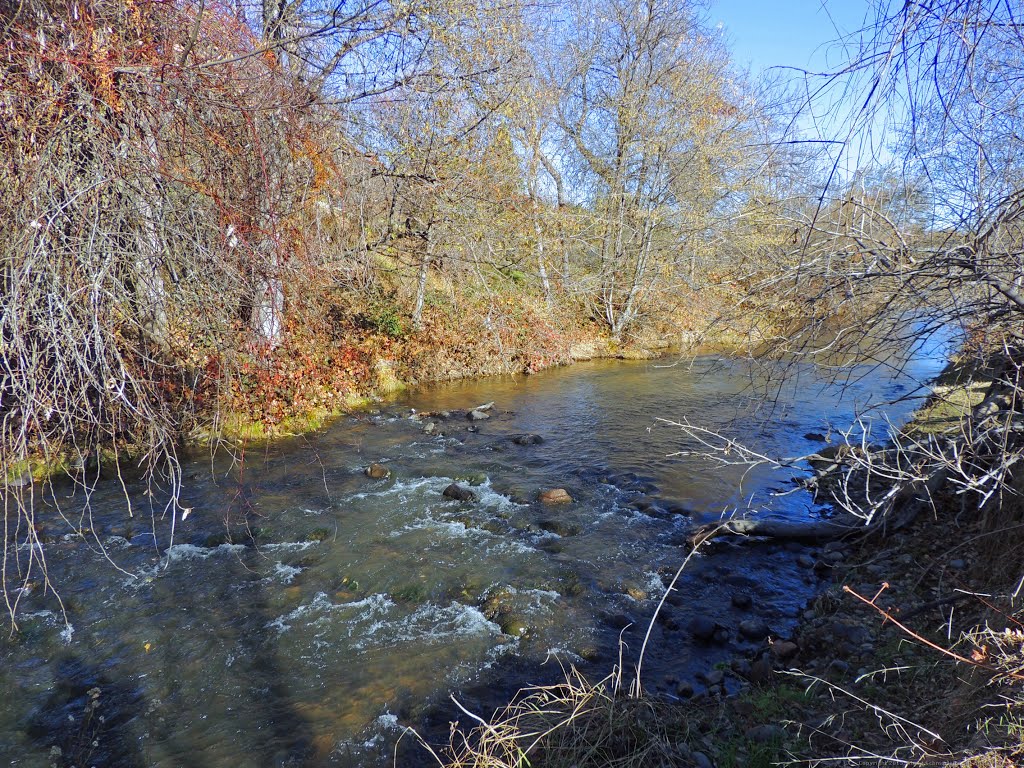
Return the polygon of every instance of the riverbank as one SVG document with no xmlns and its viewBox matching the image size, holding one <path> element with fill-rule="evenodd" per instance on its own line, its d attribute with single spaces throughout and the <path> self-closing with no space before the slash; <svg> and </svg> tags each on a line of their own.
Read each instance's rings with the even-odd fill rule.
<svg viewBox="0 0 1024 768">
<path fill-rule="evenodd" d="M 702 291 L 687 291 L 671 305 L 617 339 L 609 334 L 607 326 L 587 317 L 580 307 L 546 303 L 529 296 L 514 296 L 478 305 L 465 301 L 454 307 L 427 308 L 420 328 L 412 329 L 394 306 L 370 302 L 321 311 L 320 318 L 345 315 L 342 323 L 304 322 L 290 329 L 282 344 L 271 351 L 253 352 L 233 361 L 223 384 L 200 398 L 205 404 L 185 441 L 203 444 L 222 439 L 232 442 L 260 442 L 319 430 L 342 415 L 393 398 L 395 394 L 420 385 L 502 375 L 531 375 L 550 368 L 601 359 L 648 360 L 672 354 L 748 354 L 756 341 L 772 333 L 771 321 L 738 313 L 730 317 L 722 308 L 740 301 L 731 288 L 709 286 Z M 205 360 L 204 368 L 220 370 L 225 362 Z"/>
<path fill-rule="evenodd" d="M 965 768 L 1010 768 L 1024 756 L 1024 619 L 1017 598 L 1024 561 L 1020 502 L 1012 495 L 980 514 L 965 505 L 963 498 L 945 487 L 935 494 L 928 509 L 895 534 L 878 531 L 854 540 L 809 548 L 793 544 L 800 566 L 824 581 L 821 591 L 805 605 L 793 630 L 769 635 L 766 623 L 756 617 L 727 628 L 694 616 L 687 630 L 716 643 L 717 634 L 768 635 L 757 647 L 699 675 L 699 687 L 684 682 L 668 694 L 627 695 L 624 682 L 613 677 L 594 685 L 572 676 L 565 685 L 526 691 L 487 726 L 476 727 L 464 741 L 459 733 L 443 763 L 450 766 L 498 766 L 506 757 L 525 754 L 533 766 L 676 765 L 729 768 L 787 763 L 814 765 L 953 765 Z M 908 429 L 913 434 L 938 436 L 960 427 L 983 398 L 984 385 L 951 364 Z M 737 591 L 733 604 L 750 608 L 757 598 Z M 536 741 L 522 734 L 546 734 Z M 772 546 L 751 541 L 747 547 Z"/>
</svg>

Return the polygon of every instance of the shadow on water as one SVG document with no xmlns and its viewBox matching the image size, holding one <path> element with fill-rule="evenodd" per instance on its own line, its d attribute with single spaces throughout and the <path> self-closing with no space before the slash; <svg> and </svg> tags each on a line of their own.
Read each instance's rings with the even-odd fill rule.
<svg viewBox="0 0 1024 768">
<path fill-rule="evenodd" d="M 111 680 L 97 665 L 90 664 L 73 655 L 68 655 L 57 663 L 53 688 L 43 704 L 31 716 L 25 732 L 33 743 L 49 752 L 50 764 L 69 768 L 73 766 L 117 766 L 125 768 L 140 768 L 145 765 L 133 723 L 144 704 L 141 691 Z"/>
<path fill-rule="evenodd" d="M 269 626 L 273 618 L 262 583 L 259 579 L 253 579 L 252 587 L 244 592 L 244 602 L 239 602 L 237 595 L 222 587 L 221 602 L 237 613 L 237 618 L 225 620 L 223 625 L 244 628 L 238 638 L 238 643 L 247 663 L 243 673 L 249 675 L 255 721 L 251 732 L 253 764 L 266 768 L 296 768 L 313 764 L 315 749 L 312 731 L 307 720 L 297 709 L 286 671 L 277 654 L 275 639 Z M 247 548 L 241 560 L 253 571 L 259 556 L 253 548 Z"/>
<path fill-rule="evenodd" d="M 181 679 L 193 680 L 203 674 L 203 662 L 192 657 L 196 649 L 183 644 L 163 643 L 160 669 L 173 701 L 165 702 L 162 732 L 152 734 L 163 751 L 190 766 L 204 766 L 203 755 L 211 751 L 205 740 L 216 736 L 206 732 L 197 740 L 200 730 L 194 727 L 196 718 L 220 717 L 245 733 L 243 739 L 234 740 L 237 765 L 258 768 L 296 768 L 317 764 L 313 734 L 308 721 L 300 712 L 285 667 L 277 653 L 276 633 L 270 626 L 274 617 L 258 569 L 265 565 L 259 552 L 251 542 L 235 557 L 234 577 L 214 576 L 204 594 L 206 622 L 197 622 L 193 630 L 216 633 L 224 643 L 236 649 L 238 657 L 228 669 L 210 669 L 199 691 L 208 698 L 202 714 L 188 710 L 188 697 L 196 694 L 182 689 Z M 223 756 L 209 758 L 207 765 L 223 765 Z M 233 685 L 220 684 L 226 676 L 233 678 Z"/>
<path fill-rule="evenodd" d="M 93 646 L 93 660 L 83 660 L 79 643 L 73 643 L 55 661 L 46 663 L 52 683 L 23 722 L 24 746 L 37 748 L 23 758 L 62 768 L 93 766 L 97 768 L 140 768 L 153 765 L 186 765 L 196 768 L 229 765 L 257 768 L 294 768 L 323 764 L 323 755 L 317 755 L 312 730 L 289 683 L 289 675 L 277 652 L 277 638 L 265 583 L 258 572 L 265 558 L 251 542 L 223 564 L 222 572 L 199 576 L 206 583 L 201 588 L 168 579 L 156 579 L 176 596 L 162 611 L 136 617 L 129 648 L 140 648 L 148 671 L 140 674 L 138 663 L 126 662 L 125 645 Z M 216 660 L 205 658 L 202 634 L 214 636 L 233 649 L 237 659 L 227 668 Z M 174 616 L 187 613 L 197 617 L 187 628 L 175 627 Z M 209 719 L 223 723 L 215 732 L 198 726 Z M 224 741 L 231 729 L 245 736 Z M 72 613 L 71 621 L 86 620 Z"/>
<path fill-rule="evenodd" d="M 738 470 L 711 470 L 684 451 L 700 450 L 653 417 L 693 419 L 782 456 L 817 450 L 823 422 L 848 422 L 851 411 L 925 377 L 866 380 L 846 398 L 815 380 L 783 393 L 767 430 L 757 428 L 750 416 L 747 372 L 714 360 L 698 371 L 612 363 L 585 365 L 520 381 L 488 380 L 420 390 L 374 414 L 357 414 L 306 440 L 275 444 L 242 472 L 230 464 L 194 465 L 181 504 L 196 510 L 177 527 L 174 547 L 161 553 L 141 522 L 126 519 L 121 487 L 98 488 L 91 525 L 125 571 L 116 572 L 80 538 L 52 536 L 49 567 L 73 604 L 73 638 L 38 590 L 26 599 L 26 633 L 19 642 L 0 646 L 0 687 L 12 691 L 0 704 L 0 762 L 42 766 L 51 747 L 61 749 L 61 765 L 291 768 L 325 765 L 364 768 L 395 765 L 394 741 L 408 723 L 433 744 L 447 742 L 451 720 L 471 721 L 448 697 L 451 691 L 468 710 L 487 718 L 525 683 L 550 684 L 565 680 L 554 653 L 596 682 L 616 664 L 620 631 L 631 623 L 624 662 L 631 669 L 655 605 L 681 558 L 687 531 L 760 494 L 759 514 L 801 520 L 820 513 L 806 494 L 789 494 L 789 475 L 743 471 L 744 491 L 737 491 Z M 736 550 L 724 543 L 692 561 L 654 627 L 645 662 L 645 689 L 670 697 L 705 671 L 750 652 L 752 645 L 736 628 L 743 619 L 762 619 L 775 637 L 784 635 L 818 585 L 818 573 L 799 565 L 800 552 L 770 545 Z M 406 736 L 397 755 L 398 766 L 433 766 L 429 754 Z M 564 487 L 574 501 L 554 508 L 538 501 L 541 490 Z M 696 642 L 689 629 L 694 618 L 716 628 L 714 643 Z M 471 485 L 476 501 L 464 503 L 442 494 L 455 481 Z M 472 424 L 464 409 L 489 400 L 498 403 L 488 419 Z M 369 462 L 385 462 L 391 477 L 371 480 L 364 472 Z M 746 609 L 733 606 L 736 592 L 749 593 Z"/>
</svg>

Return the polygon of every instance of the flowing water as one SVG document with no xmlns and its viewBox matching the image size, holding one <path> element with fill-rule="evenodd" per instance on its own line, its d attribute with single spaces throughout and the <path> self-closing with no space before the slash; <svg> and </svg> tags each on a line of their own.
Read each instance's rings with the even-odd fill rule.
<svg viewBox="0 0 1024 768">
<path fill-rule="evenodd" d="M 403 724 L 439 736 L 458 715 L 448 694 L 485 714 L 523 683 L 556 679 L 561 662 L 603 677 L 618 658 L 620 635 L 630 669 L 657 601 L 686 554 L 685 535 L 692 527 L 750 503 L 761 514 L 800 519 L 821 514 L 805 491 L 793 491 L 792 472 L 718 465 L 683 452 L 700 448 L 663 419 L 706 425 L 772 455 L 800 455 L 821 448 L 814 434 L 844 427 L 868 406 L 900 401 L 870 412 L 875 436 L 913 411 L 919 385 L 938 372 L 943 356 L 932 352 L 901 361 L 899 372 L 864 365 L 845 389 L 829 383 L 824 371 L 806 365 L 756 367 L 711 357 L 688 364 L 594 362 L 520 378 L 495 378 L 417 389 L 372 411 L 343 418 L 323 432 L 237 457 L 196 457 L 187 467 L 183 506 L 193 509 L 170 538 L 169 521 L 155 518 L 156 541 L 146 489 L 129 484 L 134 516 L 128 519 L 123 491 L 116 480 L 104 481 L 91 499 L 93 539 L 84 540 L 47 521 L 49 576 L 60 586 L 69 625 L 38 583 L 22 597 L 19 637 L 0 641 L 0 761 L 16 765 L 208 766 L 389 765 Z M 726 644 L 697 645 L 685 630 L 694 615 L 706 616 L 729 629 L 751 614 L 765 617 L 774 633 L 785 634 L 817 586 L 817 576 L 796 564 L 793 547 L 722 545 L 692 561 L 654 630 L 644 669 L 645 687 L 672 696 L 680 682 L 749 647 L 732 631 Z M 572 504 L 544 506 L 537 493 L 550 487 L 569 490 Z M 455 480 L 472 488 L 478 500 L 464 503 L 441 494 Z M 471 423 L 465 410 L 494 400 L 490 419 Z M 737 590 L 753 595 L 754 607 L 739 613 L 729 601 Z M 391 477 L 372 481 L 363 472 L 372 461 L 388 466 Z M 78 508 L 68 485 L 55 491 L 64 511 Z M 424 757 L 405 739 L 400 766 Z"/>
</svg>

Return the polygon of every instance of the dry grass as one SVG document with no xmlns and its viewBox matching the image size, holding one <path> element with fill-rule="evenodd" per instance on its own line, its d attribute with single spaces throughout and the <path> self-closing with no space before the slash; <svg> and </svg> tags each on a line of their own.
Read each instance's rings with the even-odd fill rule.
<svg viewBox="0 0 1024 768">
<path fill-rule="evenodd" d="M 440 765 L 449 768 L 556 768 L 656 768 L 689 764 L 686 729 L 680 729 L 673 705 L 646 698 L 635 698 L 616 694 L 617 679 L 613 676 L 592 684 L 574 669 L 567 673 L 565 682 L 558 685 L 523 689 L 507 706 L 495 713 L 489 722 L 462 709 L 477 725 L 464 729 L 454 723 L 449 745 L 437 751 L 425 745 Z"/>
</svg>

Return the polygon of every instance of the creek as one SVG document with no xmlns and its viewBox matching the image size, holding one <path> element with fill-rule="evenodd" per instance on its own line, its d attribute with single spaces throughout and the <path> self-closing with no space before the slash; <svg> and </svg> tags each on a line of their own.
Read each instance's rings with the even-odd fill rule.
<svg viewBox="0 0 1024 768">
<path fill-rule="evenodd" d="M 458 714 L 448 695 L 485 717 L 524 683 L 555 681 L 570 664 L 596 679 L 608 673 L 621 654 L 629 671 L 664 586 L 686 556 L 686 531 L 751 503 L 757 514 L 804 520 L 825 512 L 791 482 L 795 472 L 717 465 L 687 452 L 700 448 L 660 419 L 688 421 L 720 431 L 770 455 L 801 455 L 821 448 L 819 437 L 865 413 L 877 440 L 920 404 L 921 388 L 945 363 L 940 349 L 908 354 L 893 367 L 864 365 L 846 371 L 847 387 L 830 381 L 833 373 L 805 363 L 760 365 L 708 356 L 689 363 L 595 361 L 521 378 L 500 377 L 417 388 L 371 410 L 342 418 L 325 430 L 234 456 L 195 456 L 188 461 L 181 505 L 193 510 L 173 534 L 143 486 L 128 483 L 133 518 L 117 479 L 103 480 L 91 498 L 91 518 L 78 520 L 82 492 L 58 483 L 46 504 L 47 568 L 66 605 L 68 625 L 37 579 L 20 600 L 20 635 L 0 640 L 0 761 L 19 766 L 77 765 L 241 767 L 390 765 L 403 724 L 442 738 Z M 821 583 L 796 546 L 720 544 L 693 559 L 655 627 L 643 666 L 646 690 L 670 696 L 699 674 L 755 646 L 733 630 L 744 618 L 762 618 L 775 636 L 785 636 Z M 697 615 L 726 628 L 721 643 L 701 644 L 687 629 Z M 476 501 L 449 500 L 441 493 L 456 480 L 474 491 Z M 537 494 L 565 487 L 573 503 L 546 507 Z M 406 736 L 397 764 L 412 764 L 425 758 Z M 54 505 L 96 537 L 69 535 Z M 485 421 L 468 420 L 465 410 L 489 401 L 496 403 Z M 369 479 L 363 470 L 375 461 L 391 470 L 388 479 Z M 740 611 L 731 603 L 734 593 L 750 594 L 753 605 Z"/>
</svg>

